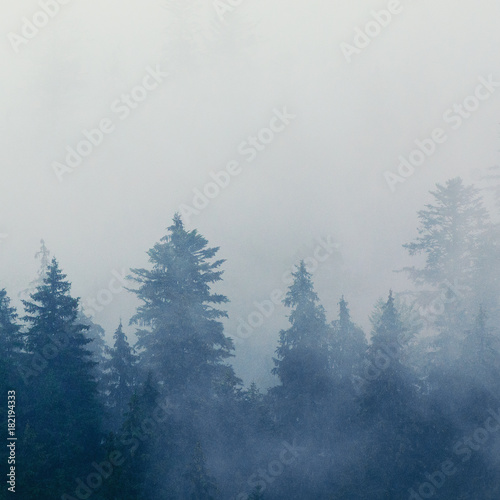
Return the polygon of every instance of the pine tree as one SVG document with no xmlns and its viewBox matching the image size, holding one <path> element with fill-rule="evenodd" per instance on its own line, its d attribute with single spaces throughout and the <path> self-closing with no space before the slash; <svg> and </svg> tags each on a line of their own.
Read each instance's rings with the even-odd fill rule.
<svg viewBox="0 0 500 500">
<path fill-rule="evenodd" d="M 420 224 L 418 231 L 419 235 L 414 242 L 403 245 L 411 256 L 422 254 L 427 258 L 423 268 L 407 267 L 403 269 L 417 286 L 428 285 L 431 289 L 417 293 L 417 306 L 426 312 L 426 316 L 433 317 L 437 326 L 443 328 L 454 329 L 464 323 L 476 307 L 473 302 L 474 292 L 473 288 L 478 271 L 481 248 L 489 227 L 489 217 L 478 190 L 472 186 L 465 186 L 461 178 L 453 178 L 444 185 L 437 184 L 435 191 L 430 191 L 435 203 L 426 205 L 425 209 L 418 212 Z"/>
<path fill-rule="evenodd" d="M 219 319 L 227 316 L 226 312 L 216 307 L 228 301 L 224 295 L 211 293 L 210 286 L 221 280 L 222 273 L 219 269 L 224 260 L 211 261 L 219 248 L 207 248 L 207 241 L 195 230 L 187 231 L 180 217 L 177 213 L 169 230 L 170 234 L 164 237 L 148 253 L 153 270 L 133 269 L 133 279 L 141 285 L 135 292 L 142 303 L 131 322 L 149 327 L 138 330 L 137 348 L 141 353 L 141 364 L 154 371 L 162 387 L 170 394 L 188 394 L 205 400 L 212 391 L 215 381 L 224 377 L 228 370 L 233 371 L 222 362 L 232 355 L 233 341 L 224 335 L 223 326 Z"/>
<path fill-rule="evenodd" d="M 457 280 L 467 283 L 471 282 L 477 259 L 476 253 L 488 226 L 489 218 L 478 190 L 472 186 L 465 186 L 460 178 L 455 178 L 446 182 L 445 186 L 437 184 L 435 191 L 430 191 L 434 199 L 434 204 L 428 204 L 425 209 L 418 212 L 420 226 L 418 230 L 419 236 L 414 242 L 403 245 L 408 251 L 410 255 L 417 255 L 422 253 L 426 255 L 426 266 L 420 269 L 413 267 L 405 269 L 417 284 L 427 284 L 438 286 L 448 282 L 452 284 Z"/>
<path fill-rule="evenodd" d="M 31 356 L 38 359 L 37 370 L 33 370 L 29 379 L 32 400 L 25 418 L 38 442 L 42 445 L 48 457 L 45 467 L 50 467 L 51 473 L 44 469 L 38 470 L 38 481 L 45 486 L 45 495 L 37 498 L 52 498 L 74 488 L 73 480 L 81 471 L 82 466 L 87 466 L 99 455 L 100 409 L 98 405 L 96 383 L 92 375 L 94 364 L 86 347 L 89 341 L 84 334 L 88 327 L 77 323 L 79 301 L 70 296 L 71 283 L 64 281 L 66 277 L 60 270 L 57 262 L 54 258 L 48 268 L 46 276 L 29 301 L 23 301 L 27 314 L 25 318 L 29 325 L 26 344 Z"/>
<path fill-rule="evenodd" d="M 160 405 L 159 388 L 150 371 L 145 381 L 133 394 L 129 403 L 129 409 L 125 414 L 124 422 L 119 433 L 119 440 L 122 446 L 122 452 L 126 460 L 121 470 L 120 483 L 118 487 L 121 491 L 119 498 L 135 500 L 159 500 L 165 498 L 181 498 L 176 492 L 180 491 L 180 478 L 183 465 L 182 460 L 182 451 L 178 445 L 180 436 L 176 435 L 180 428 L 172 420 L 173 411 L 169 408 L 166 414 L 165 405 Z"/>
<path fill-rule="evenodd" d="M 365 359 L 367 351 L 367 342 L 364 332 L 352 322 L 347 302 L 343 296 L 339 303 L 339 319 L 332 322 L 331 335 L 329 342 L 329 352 L 330 368 L 332 376 L 332 394 L 329 413 L 330 417 L 328 425 L 331 429 L 329 437 L 325 438 L 325 443 L 328 439 L 328 450 L 335 450 L 339 443 L 356 431 L 355 427 L 358 423 L 357 416 L 359 412 L 356 396 L 363 387 L 362 378 L 362 363 Z"/>
<path fill-rule="evenodd" d="M 121 321 L 114 335 L 114 346 L 110 350 L 110 358 L 105 364 L 106 374 L 107 400 L 112 416 L 111 420 L 113 428 L 117 429 L 122 422 L 123 416 L 127 409 L 128 404 L 136 387 L 138 375 L 137 368 L 137 361 L 134 349 L 129 345 Z"/>
<path fill-rule="evenodd" d="M 371 341 L 368 351 L 364 375 L 368 381 L 361 399 L 361 416 L 368 428 L 373 434 L 373 439 L 363 453 L 376 457 L 367 467 L 367 474 L 372 482 L 373 498 L 395 499 L 401 498 L 406 491 L 407 483 L 420 472 L 422 450 L 419 446 L 419 440 L 423 440 L 423 431 L 418 425 L 421 408 L 418 389 L 418 381 L 412 369 L 405 364 L 405 356 L 410 339 L 394 303 L 394 298 L 391 291 L 387 300 L 383 305 L 380 315 L 376 315 Z"/>
<path fill-rule="evenodd" d="M 318 407 L 324 406 L 330 392 L 330 374 L 327 350 L 329 331 L 324 310 L 314 289 L 311 276 L 302 260 L 292 275 L 294 280 L 287 293 L 283 302 L 285 306 L 292 309 L 289 319 L 291 325 L 289 329 L 280 331 L 279 345 L 276 351 L 278 357 L 273 359 L 275 366 L 271 372 L 279 377 L 281 385 L 273 389 L 278 402 L 284 423 L 296 424 L 301 428 L 310 424 L 309 418 L 318 413 Z"/>
<path fill-rule="evenodd" d="M 362 360 L 366 354 L 367 344 L 366 338 L 364 332 L 352 322 L 347 301 L 342 297 L 339 303 L 339 319 L 332 323 L 332 334 L 329 347 L 330 355 L 330 363 L 336 378 L 340 381 L 345 380 L 352 381 L 353 376 L 359 375 Z"/>
<path fill-rule="evenodd" d="M 1 383 L 4 388 L 14 383 L 17 378 L 12 375 L 16 372 L 15 367 L 19 361 L 23 344 L 23 340 L 17 320 L 18 316 L 14 308 L 10 306 L 10 300 L 5 289 L 0 290 L 0 373 Z M 5 394 L 5 389 L 2 393 Z"/>
<path fill-rule="evenodd" d="M 22 422 L 19 417 L 19 409 L 22 409 L 24 401 L 20 389 L 20 382 L 17 371 L 17 366 L 21 359 L 22 354 L 21 349 L 23 344 L 20 332 L 20 327 L 17 322 L 17 314 L 14 308 L 10 306 L 10 300 L 4 288 L 0 293 L 0 393 L 5 399 L 5 405 L 14 403 L 12 417 L 17 418 L 17 430 Z M 4 445 L 4 449 L 0 455 L 1 462 L 0 467 L 0 471 L 5 478 L 10 468 L 8 462 L 9 449 Z M 12 420 L 7 421 L 7 414 L 4 419 L 5 426 L 2 432 L 4 439 L 4 443 L 9 444 L 7 432 L 8 428 L 7 423 L 12 423 Z"/>
<path fill-rule="evenodd" d="M 108 403 L 108 397 L 106 383 L 106 376 L 105 372 L 108 361 L 109 362 L 108 347 L 105 340 L 105 332 L 103 328 L 84 313 L 81 308 L 78 313 L 77 322 L 87 327 L 85 334 L 86 338 L 91 341 L 86 346 L 91 355 L 91 361 L 95 364 L 91 374 L 97 383 L 97 388 L 99 403 L 102 408 L 106 407 Z"/>
<path fill-rule="evenodd" d="M 227 313 L 217 307 L 229 301 L 225 296 L 211 292 L 211 287 L 221 280 L 223 260 L 213 260 L 219 248 L 210 248 L 206 239 L 195 230 L 186 230 L 180 216 L 176 214 L 166 236 L 148 252 L 152 269 L 132 269 L 132 279 L 141 286 L 134 292 L 142 302 L 131 322 L 139 325 L 137 346 L 141 370 L 151 370 L 158 381 L 158 389 L 163 396 L 168 396 L 173 405 L 183 408 L 182 417 L 170 419 L 170 428 L 159 437 L 152 455 L 151 470 L 155 470 L 163 463 L 163 486 L 158 486 L 155 498 L 162 498 L 161 491 L 170 491 L 173 496 L 182 497 L 184 489 L 179 479 L 183 474 L 191 459 L 191 454 L 196 441 L 214 440 L 220 430 L 215 416 L 220 414 L 220 409 L 225 405 L 228 415 L 232 414 L 228 405 L 239 383 L 231 366 L 225 363 L 234 349 L 232 340 L 225 336 L 221 318 L 226 317 Z"/>
</svg>

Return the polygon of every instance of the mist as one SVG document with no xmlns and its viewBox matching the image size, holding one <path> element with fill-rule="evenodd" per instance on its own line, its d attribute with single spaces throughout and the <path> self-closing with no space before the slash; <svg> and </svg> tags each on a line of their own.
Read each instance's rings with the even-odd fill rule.
<svg viewBox="0 0 500 500">
<path fill-rule="evenodd" d="M 40 303 L 34 294 L 54 268 L 53 257 L 69 283 L 89 339 L 104 422 L 95 433 L 96 447 L 57 486 L 47 485 L 37 498 L 76 493 L 57 489 L 87 472 L 97 450 L 105 455 L 131 429 L 126 414 L 139 420 L 152 411 L 144 399 L 147 389 L 169 403 L 167 424 L 170 445 L 179 452 L 169 461 L 162 455 L 158 429 L 145 441 L 150 458 L 139 466 L 165 481 L 140 489 L 135 478 L 111 475 L 116 484 L 138 485 L 129 498 L 247 498 L 360 498 L 408 498 L 419 487 L 438 465 L 428 460 L 433 453 L 442 463 L 454 456 L 453 446 L 478 429 L 499 406 L 493 394 L 499 353 L 495 351 L 487 375 L 465 360 L 471 330 L 495 339 L 499 316 L 497 276 L 500 80 L 498 61 L 500 4 L 491 0 L 473 4 L 459 0 L 334 1 L 190 0 L 25 1 L 17 3 L 0 0 L 1 64 L 1 163 L 4 182 L 0 184 L 0 290 L 6 289 L 5 310 L 15 307 L 21 343 L 14 345 L 25 368 L 42 344 L 30 340 L 39 316 L 24 303 Z M 221 313 L 209 340 L 221 349 L 208 365 L 224 366 L 227 386 L 214 407 L 194 380 L 172 378 L 153 333 L 164 318 L 181 314 L 173 308 L 157 314 L 140 308 L 154 301 L 138 270 L 177 269 L 162 262 L 182 243 L 197 234 L 219 250 L 206 261 L 224 260 L 212 271 L 223 273 L 208 283 L 211 293 L 229 299 L 211 305 Z M 285 294 L 300 284 L 313 287 L 316 325 L 307 327 L 318 343 L 305 373 L 329 390 L 296 385 L 287 367 L 287 331 L 295 331 L 293 311 L 302 311 L 301 301 L 284 304 Z M 491 438 L 471 459 L 474 464 L 451 488 L 433 486 L 435 498 L 491 498 L 498 493 L 499 477 L 491 471 L 497 462 L 498 438 Z M 457 214 L 457 239 L 437 257 L 428 246 L 405 247 L 436 228 L 418 212 L 441 204 L 440 188 Z M 112 391 L 113 354 L 119 324 L 137 369 L 120 398 Z M 169 482 L 191 458 L 205 463 L 219 490 L 205 494 Z M 385 427 L 394 394 L 385 391 L 382 381 L 400 381 L 399 423 L 419 422 L 412 436 Z M 382 345 L 391 345 L 399 339 L 388 369 L 373 381 L 360 373 Z M 27 404 L 22 425 L 43 422 L 49 405 L 29 407 L 33 385 L 16 379 L 18 398 Z M 370 460 L 395 451 L 404 441 L 413 451 L 383 478 Z M 274 461 L 282 465 L 273 480 L 248 478 Z M 92 491 L 96 498 L 124 498 L 122 490 Z M 349 329 L 339 316 L 344 299 L 349 311 Z M 340 336 L 353 334 L 352 346 L 339 348 Z M 44 475 L 43 468 L 20 478 L 19 483 Z M 195 311 L 184 316 L 205 332 Z M 431 428 L 444 428 L 433 449 Z M 469 363 L 460 391 L 457 373 Z M 399 331 L 391 341 L 383 336 L 392 328 Z M 110 397 L 127 399 L 119 410 Z M 324 365 L 330 368 L 316 377 L 315 370 Z M 128 406 L 133 392 L 138 406 Z M 29 443 L 42 446 L 41 435 Z M 403 464 L 411 469 L 402 479 Z M 395 313 L 390 327 L 386 316 Z M 197 413 L 206 411 L 206 423 Z"/>
</svg>

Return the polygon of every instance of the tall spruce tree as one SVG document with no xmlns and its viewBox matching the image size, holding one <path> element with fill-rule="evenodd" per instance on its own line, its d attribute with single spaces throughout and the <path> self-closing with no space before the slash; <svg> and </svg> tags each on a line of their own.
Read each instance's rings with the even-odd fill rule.
<svg viewBox="0 0 500 500">
<path fill-rule="evenodd" d="M 152 269 L 132 269 L 132 279 L 141 286 L 134 292 L 142 302 L 131 322 L 139 325 L 137 346 L 141 370 L 152 370 L 158 382 L 158 388 L 163 397 L 168 396 L 174 406 L 183 408 L 169 420 L 170 429 L 161 435 L 152 455 L 150 469 L 155 470 L 163 462 L 163 485 L 154 498 L 163 498 L 160 493 L 169 491 L 173 498 L 180 498 L 184 496 L 185 481 L 180 481 L 190 462 L 195 443 L 200 440 L 205 450 L 207 441 L 217 447 L 214 436 L 219 432 L 216 415 L 220 414 L 219 407 L 228 403 L 228 391 L 234 393 L 239 382 L 232 368 L 225 360 L 231 356 L 234 349 L 232 340 L 225 336 L 221 320 L 227 313 L 218 307 L 229 300 L 224 296 L 211 291 L 212 286 L 221 280 L 223 260 L 214 260 L 219 248 L 210 248 L 206 239 L 195 230 L 186 230 L 180 216 L 176 214 L 166 236 L 148 252 Z"/>
<path fill-rule="evenodd" d="M 107 395 L 107 404 L 111 414 L 111 424 L 113 429 L 117 430 L 122 423 L 125 412 L 128 410 L 128 404 L 134 392 L 138 381 L 137 358 L 134 348 L 130 346 L 126 335 L 123 331 L 123 327 L 121 321 L 113 336 L 114 340 L 114 345 L 109 351 L 110 359 L 104 364 Z"/>
<path fill-rule="evenodd" d="M 21 358 L 23 354 L 21 351 L 23 344 L 20 332 L 20 327 L 17 322 L 17 314 L 14 308 L 10 306 L 10 300 L 4 288 L 0 293 L 0 393 L 5 399 L 5 404 L 13 405 L 13 408 L 8 409 L 15 412 L 8 417 L 13 417 L 15 422 L 17 416 L 17 429 L 22 421 L 19 418 L 19 409 L 23 408 L 24 400 L 19 377 L 17 370 L 17 365 L 22 362 Z M 6 478 L 10 468 L 8 463 L 9 449 L 5 444 L 3 451 L 0 455 L 1 462 L 0 471 L 5 479 Z M 11 424 L 14 422 L 5 416 L 5 426 L 2 434 L 4 438 L 4 443 L 9 444 L 11 442 L 6 440 L 8 436 L 8 428 L 7 423 Z M 6 492 L 7 485 L 3 485 L 3 492 Z"/>
<path fill-rule="evenodd" d="M 142 365 L 154 371 L 162 388 L 170 394 L 187 394 L 203 398 L 208 397 L 221 377 L 225 377 L 229 368 L 223 361 L 231 356 L 234 349 L 232 340 L 225 336 L 220 319 L 226 317 L 227 313 L 217 307 L 229 300 L 221 294 L 212 293 L 211 286 L 221 280 L 223 259 L 212 261 L 219 249 L 209 248 L 207 240 L 195 230 L 186 230 L 180 216 L 176 213 L 168 234 L 147 253 L 153 269 L 132 269 L 132 279 L 141 286 L 134 291 L 142 302 L 131 322 L 148 327 L 139 329 L 137 347 L 139 351 Z"/>
<path fill-rule="evenodd" d="M 466 186 L 459 177 L 447 181 L 445 185 L 436 184 L 436 191 L 431 191 L 433 203 L 428 204 L 418 214 L 420 224 L 418 230 L 419 235 L 414 242 L 403 245 L 411 256 L 423 254 L 426 258 L 424 267 L 407 267 L 403 269 L 418 286 L 425 286 L 431 289 L 416 295 L 418 306 L 434 314 L 428 315 L 436 318 L 435 324 L 442 328 L 452 329 L 471 319 L 476 307 L 472 300 L 475 294 L 473 288 L 479 267 L 480 251 L 489 227 L 489 216 L 479 191 L 473 186 Z"/>
<path fill-rule="evenodd" d="M 348 304 L 342 295 L 339 305 L 339 318 L 332 323 L 332 332 L 331 339 L 329 343 L 330 358 L 330 362 L 335 378 L 339 381 L 345 381 L 352 382 L 353 376 L 359 375 L 361 368 L 361 363 L 366 353 L 367 343 L 364 332 L 352 322 L 349 311 Z"/>
<path fill-rule="evenodd" d="M 371 341 L 365 362 L 368 368 L 363 372 L 368 380 L 361 401 L 361 416 L 372 436 L 366 445 L 365 454 L 373 458 L 365 464 L 367 475 L 367 483 L 372 490 L 372 499 L 398 499 L 403 497 L 408 485 L 418 474 L 423 463 L 419 440 L 425 441 L 424 430 L 419 427 L 419 414 L 421 410 L 417 378 L 412 369 L 406 363 L 407 346 L 410 338 L 395 306 L 392 290 L 382 307 L 380 315 L 375 315 Z"/>
<path fill-rule="evenodd" d="M 311 275 L 307 270 L 305 264 L 302 260 L 292 274 L 294 280 L 283 301 L 284 305 L 292 310 L 289 317 L 290 329 L 280 331 L 279 345 L 276 350 L 275 366 L 272 371 L 279 379 L 281 384 L 273 389 L 277 403 L 278 413 L 285 426 L 294 425 L 302 433 L 307 428 L 314 430 L 311 419 L 323 412 L 330 394 L 330 375 L 328 355 L 328 339 L 330 332 L 326 320 L 325 312 L 314 289 Z"/>
<path fill-rule="evenodd" d="M 23 345 L 23 338 L 20 331 L 21 327 L 17 322 L 18 316 L 15 310 L 10 304 L 10 300 L 5 289 L 0 290 L 0 376 L 2 387 L 5 388 L 17 382 L 16 369 L 16 365 L 20 362 L 21 352 Z M 6 394 L 4 389 L 1 394 Z"/>
<path fill-rule="evenodd" d="M 364 332 L 352 322 L 347 301 L 342 297 L 339 303 L 339 318 L 332 322 L 329 344 L 329 355 L 332 378 L 332 395 L 330 403 L 330 425 L 334 431 L 330 433 L 329 448 L 334 450 L 340 442 L 350 439 L 351 433 L 356 432 L 357 418 L 359 412 L 356 395 L 362 386 L 362 363 L 366 356 L 367 348 L 367 342 Z"/>
<path fill-rule="evenodd" d="M 100 435 L 100 409 L 98 405 L 96 383 L 92 375 L 94 364 L 90 359 L 90 353 L 86 347 L 89 341 L 85 336 L 87 327 L 78 323 L 78 300 L 70 296 L 70 284 L 59 268 L 57 261 L 53 259 L 41 284 L 31 296 L 31 301 L 23 301 L 27 313 L 24 319 L 30 325 L 27 334 L 27 348 L 32 358 L 37 360 L 36 364 L 31 364 L 30 373 L 26 375 L 31 395 L 31 403 L 26 412 L 27 427 L 33 439 L 29 444 L 35 449 L 41 447 L 47 460 L 39 464 L 25 464 L 32 474 L 32 483 L 21 484 L 25 495 L 32 494 L 41 499 L 54 498 L 75 488 L 74 479 L 86 471 L 86 467 L 98 456 Z"/>
<path fill-rule="evenodd" d="M 455 280 L 471 283 L 477 261 L 477 251 L 488 227 L 489 217 L 478 190 L 472 186 L 465 186 L 461 178 L 455 178 L 447 181 L 445 185 L 436 184 L 436 190 L 431 192 L 435 203 L 426 205 L 425 209 L 418 212 L 418 216 L 420 223 L 418 230 L 419 235 L 414 242 L 403 245 L 411 255 L 425 254 L 426 262 L 423 268 L 410 267 L 405 269 L 417 284 L 429 284 L 435 286 L 440 286 L 447 283 L 453 284 Z"/>
</svg>

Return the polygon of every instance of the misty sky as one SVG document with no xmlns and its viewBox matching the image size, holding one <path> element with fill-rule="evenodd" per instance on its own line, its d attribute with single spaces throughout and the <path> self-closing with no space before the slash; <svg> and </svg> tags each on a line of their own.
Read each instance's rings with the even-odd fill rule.
<svg viewBox="0 0 500 500">
<path fill-rule="evenodd" d="M 29 39 L 21 43 L 22 29 L 42 10 L 38 1 L 1 1 L 0 83 L 1 136 L 0 235 L 0 283 L 14 300 L 36 275 L 35 255 L 42 237 L 73 284 L 72 293 L 85 301 L 96 297 L 122 269 L 147 266 L 146 250 L 162 237 L 179 207 L 193 204 L 194 192 L 212 181 L 210 174 L 237 163 L 240 171 L 200 213 L 188 218 L 186 227 L 198 229 L 227 261 L 221 290 L 230 298 L 226 335 L 234 337 L 239 317 L 245 318 L 276 289 L 286 290 L 285 274 L 298 259 L 312 257 L 321 241 L 335 242 L 330 255 L 315 271 L 315 283 L 330 320 L 335 316 L 340 295 L 345 293 L 355 321 L 367 328 L 372 305 L 391 288 L 402 291 L 408 284 L 392 271 L 410 262 L 401 245 L 416 237 L 416 213 L 429 199 L 427 192 L 437 183 L 460 174 L 469 183 L 483 170 L 499 162 L 500 85 L 458 126 L 448 111 L 474 94 L 481 78 L 500 82 L 498 62 L 500 4 L 494 0 L 400 0 L 398 14 L 348 63 L 340 44 L 353 42 L 356 27 L 363 28 L 388 1 L 246 0 L 219 17 L 212 0 L 71 0 Z M 286 325 L 286 310 L 280 307 L 245 339 L 236 338 L 238 376 L 266 385 L 279 329 Z M 408 157 L 418 139 L 429 138 L 436 127 L 444 130 L 448 139 L 392 192 L 383 176 L 386 171 L 397 173 L 399 155 Z M 94 316 L 110 338 L 121 317 L 126 324 L 134 311 L 135 298 L 123 290 Z M 109 132 L 73 170 L 57 176 L 53 163 L 65 164 L 68 146 L 73 149 L 104 121 Z M 271 125 L 272 118 L 285 111 L 294 117 L 259 151 L 251 155 L 242 143 Z M 128 107 L 122 97 L 144 82 L 152 90 L 136 91 L 141 100 Z M 135 327 L 125 327 L 131 337 Z"/>
</svg>

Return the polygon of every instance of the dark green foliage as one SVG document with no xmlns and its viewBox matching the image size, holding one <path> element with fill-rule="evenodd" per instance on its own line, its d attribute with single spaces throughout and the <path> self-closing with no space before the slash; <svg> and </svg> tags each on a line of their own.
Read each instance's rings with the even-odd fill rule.
<svg viewBox="0 0 500 500">
<path fill-rule="evenodd" d="M 28 463 L 24 465 L 26 473 L 30 472 L 37 482 L 23 485 L 27 495 L 44 484 L 44 492 L 36 498 L 51 498 L 74 488 L 74 481 L 91 463 L 98 456 L 100 435 L 100 409 L 97 400 L 97 386 L 92 374 L 95 364 L 90 359 L 91 354 L 87 347 L 89 341 L 85 336 L 88 327 L 78 323 L 78 300 L 71 297 L 69 293 L 71 286 L 53 258 L 43 282 L 31 296 L 31 301 L 24 301 L 27 314 L 24 319 L 29 325 L 26 344 L 30 359 L 39 360 L 37 371 L 32 369 L 27 381 L 31 397 L 24 418 L 26 434 L 23 438 L 31 448 L 40 450 L 38 456 L 47 458 L 37 462 L 34 457 L 27 457 Z"/>
</svg>

